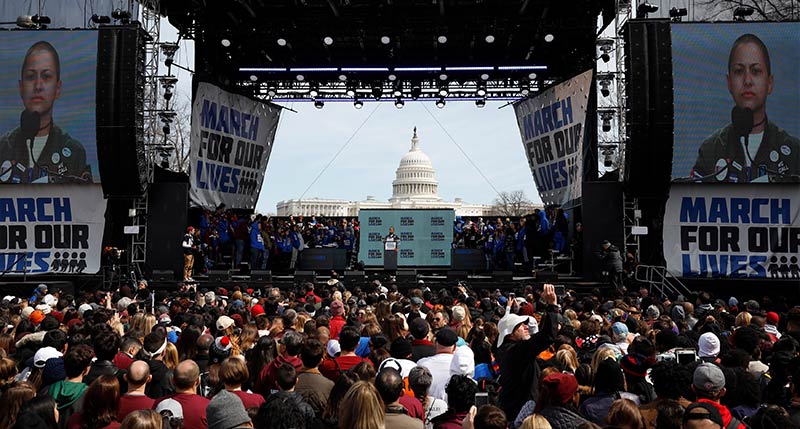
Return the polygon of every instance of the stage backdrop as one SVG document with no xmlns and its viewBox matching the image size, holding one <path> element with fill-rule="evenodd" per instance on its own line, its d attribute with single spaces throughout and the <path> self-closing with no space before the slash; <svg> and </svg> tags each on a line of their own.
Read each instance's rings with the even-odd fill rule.
<svg viewBox="0 0 800 429">
<path fill-rule="evenodd" d="M 800 267 L 797 262 L 800 255 L 800 193 L 794 184 L 771 184 L 767 193 L 763 185 L 731 185 L 699 186 L 690 184 L 672 185 L 664 217 L 664 253 L 669 271 L 675 275 L 685 277 L 739 277 L 800 279 Z"/>
<path fill-rule="evenodd" d="M 54 185 L 48 186 L 18 185 L 14 186 L 0 186 L 0 274 L 14 275 L 55 273 L 62 274 L 91 274 L 99 271 L 103 237 L 106 203 L 100 185 Z"/>
<path fill-rule="evenodd" d="M 96 74 L 98 35 L 97 31 L 36 30 L 32 31 L 5 31 L 0 34 L 0 183 L 30 183 L 65 182 L 100 183 L 96 145 Z M 24 110 L 42 112 L 52 107 L 52 128 L 48 138 L 30 148 L 25 138 L 20 136 L 21 114 Z M 47 42 L 57 53 L 60 61 L 60 78 L 51 59 L 40 59 L 36 67 L 22 71 L 24 59 L 29 48 L 40 41 Z M 31 150 L 37 155 L 35 163 L 30 161 Z"/>
<path fill-rule="evenodd" d="M 590 90 L 592 86 L 592 69 L 555 86 L 532 98 L 523 99 L 514 104 L 523 144 L 530 168 L 541 199 L 546 205 L 553 204 L 564 205 L 568 202 L 581 197 L 581 186 L 583 161 L 582 152 L 582 143 L 586 128 L 586 115 Z"/>
<path fill-rule="evenodd" d="M 401 210 L 385 209 L 365 210 L 361 209 L 359 213 L 360 235 L 359 258 L 367 266 L 383 266 L 383 239 L 389 232 L 389 227 L 394 227 L 395 233 L 400 239 L 398 261 L 399 267 L 451 266 L 451 246 L 453 238 L 453 222 L 455 218 L 453 209 L 414 210 L 416 209 Z"/>
<path fill-rule="evenodd" d="M 208 83 L 200 82 L 195 95 L 192 112 L 190 196 L 192 206 L 212 208 L 224 203 L 230 208 L 253 209 L 258 199 L 271 151 L 280 115 L 280 107 L 228 92 Z"/>
<path fill-rule="evenodd" d="M 759 172 L 759 168 L 772 175 L 800 174 L 800 149 L 797 143 L 800 136 L 800 121 L 796 120 L 800 107 L 800 58 L 797 53 L 800 48 L 800 23 L 689 23 L 671 25 L 672 39 L 674 98 L 674 148 L 672 172 L 672 180 L 698 180 L 698 176 L 708 176 L 705 181 L 745 182 L 754 181 L 766 181 L 767 177 Z M 724 150 L 725 139 L 719 139 L 718 132 L 730 126 L 735 94 L 743 107 L 749 107 L 747 99 L 752 98 L 751 105 L 765 104 L 769 123 L 776 125 L 794 138 L 788 140 L 773 133 L 766 135 L 770 145 L 759 155 L 756 145 L 749 155 L 756 161 L 748 180 L 744 151 L 737 147 L 729 147 L 730 151 Z M 767 47 L 773 80 L 771 92 L 758 82 L 760 78 L 755 74 L 748 86 L 728 86 L 728 59 L 735 41 L 746 33 L 755 36 Z M 766 81 L 766 70 L 753 69 L 750 73 L 763 73 Z M 701 155 L 699 151 L 704 141 L 710 141 Z M 757 100 L 766 97 L 763 103 Z M 698 166 L 693 177 L 693 168 Z M 733 67 L 733 73 L 740 73 Z"/>
</svg>

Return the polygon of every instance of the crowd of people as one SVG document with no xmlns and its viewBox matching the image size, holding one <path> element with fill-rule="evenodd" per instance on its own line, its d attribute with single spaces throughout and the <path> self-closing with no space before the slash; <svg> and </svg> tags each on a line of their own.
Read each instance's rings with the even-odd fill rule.
<svg viewBox="0 0 800 429">
<path fill-rule="evenodd" d="M 329 282 L 300 284 L 292 290 L 231 288 L 199 291 L 187 284 L 177 292 L 151 291 L 145 281 L 110 292 L 65 293 L 40 284 L 30 296 L 5 296 L 0 304 L 0 428 L 170 428 L 174 429 L 289 428 L 563 429 L 574 428 L 792 428 L 800 424 L 800 307 L 791 307 L 787 299 L 740 300 L 701 292 L 691 297 L 652 296 L 647 289 L 629 292 L 614 289 L 578 296 L 571 290 L 558 297 L 553 286 L 521 286 L 507 291 L 473 290 L 465 284 L 430 288 L 423 282 L 402 294 L 395 284 L 346 285 L 334 276 Z"/>
<path fill-rule="evenodd" d="M 332 218 L 293 216 L 286 218 L 271 217 L 259 214 L 237 215 L 221 206 L 214 210 L 204 210 L 198 221 L 189 227 L 182 243 L 186 260 L 187 271 L 190 265 L 194 273 L 203 273 L 219 264 L 238 267 L 242 261 L 248 262 L 252 269 L 287 271 L 294 270 L 304 249 L 318 247 L 332 247 L 346 250 L 348 267 L 356 266 L 359 260 L 360 226 L 357 218 Z M 485 220 L 481 217 L 471 218 L 456 217 L 453 227 L 453 248 L 483 249 L 486 265 L 475 269 L 515 271 L 534 267 L 535 261 L 546 262 L 554 255 L 570 255 L 574 252 L 576 261 L 582 257 L 582 230 L 580 224 L 576 224 L 574 233 L 570 235 L 567 217 L 561 208 L 549 207 L 519 218 L 499 217 L 494 220 Z M 184 278 L 188 279 L 193 275 L 186 271 Z"/>
</svg>

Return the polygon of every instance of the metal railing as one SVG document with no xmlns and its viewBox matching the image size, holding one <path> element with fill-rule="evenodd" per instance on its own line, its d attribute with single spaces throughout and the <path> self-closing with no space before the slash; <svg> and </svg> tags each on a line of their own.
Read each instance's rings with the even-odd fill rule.
<svg viewBox="0 0 800 429">
<path fill-rule="evenodd" d="M 691 293 L 687 286 L 683 284 L 680 280 L 669 273 L 666 268 L 662 266 L 642 265 L 637 265 L 635 273 L 635 280 L 640 282 L 649 284 L 651 295 L 654 288 L 662 297 L 670 295 L 674 296 L 681 295 L 687 298 Z"/>
</svg>

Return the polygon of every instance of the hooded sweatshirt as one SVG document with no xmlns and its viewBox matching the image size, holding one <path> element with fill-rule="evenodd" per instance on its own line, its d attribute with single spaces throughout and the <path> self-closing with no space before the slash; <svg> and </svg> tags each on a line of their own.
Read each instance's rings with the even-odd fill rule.
<svg viewBox="0 0 800 429">
<path fill-rule="evenodd" d="M 722 426 L 727 428 L 731 421 L 733 417 L 728 407 L 724 406 L 717 402 L 702 398 L 696 401 L 699 402 L 710 404 L 716 408 L 717 408 L 720 413 L 724 426 Z M 740 422 L 737 429 L 745 429 L 747 428 L 744 424 Z"/>
<path fill-rule="evenodd" d="M 72 382 L 63 380 L 50 385 L 49 393 L 55 400 L 59 411 L 75 404 L 81 397 L 88 387 L 87 385 L 81 382 Z"/>
</svg>

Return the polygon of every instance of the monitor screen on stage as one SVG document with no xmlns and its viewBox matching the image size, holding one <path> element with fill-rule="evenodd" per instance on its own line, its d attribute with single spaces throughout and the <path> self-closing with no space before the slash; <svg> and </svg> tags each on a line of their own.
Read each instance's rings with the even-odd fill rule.
<svg viewBox="0 0 800 429">
<path fill-rule="evenodd" d="M 359 213 L 360 235 L 359 257 L 368 267 L 383 266 L 385 251 L 397 251 L 397 265 L 401 267 L 438 267 L 451 266 L 451 246 L 453 238 L 453 222 L 455 218 L 453 209 L 362 209 Z M 387 240 L 391 227 L 394 231 L 395 239 Z"/>
<path fill-rule="evenodd" d="M 751 183 L 789 180 L 800 175 L 800 122 L 798 118 L 800 107 L 800 23 L 686 23 L 671 25 L 674 87 L 674 147 L 672 179 L 678 181 L 703 182 Z"/>
<path fill-rule="evenodd" d="M 44 30 L 28 31 L 4 31 L 0 36 L 0 184 L 27 183 L 76 183 L 87 184 L 100 182 L 96 144 L 96 74 L 98 33 L 93 31 Z"/>
</svg>

